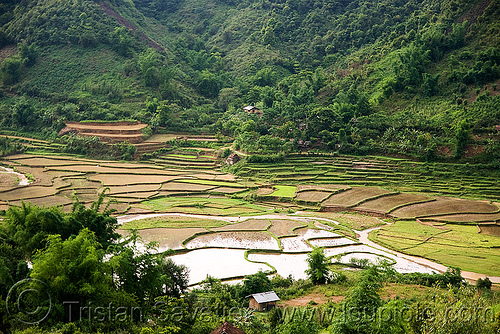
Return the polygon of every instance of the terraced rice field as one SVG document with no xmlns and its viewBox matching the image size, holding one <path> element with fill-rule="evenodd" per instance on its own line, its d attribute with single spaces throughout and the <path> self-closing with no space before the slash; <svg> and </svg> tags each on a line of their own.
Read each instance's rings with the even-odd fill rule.
<svg viewBox="0 0 500 334">
<path fill-rule="evenodd" d="M 3 181 L 0 190 L 0 202 L 18 205 L 22 200 L 38 204 L 57 205 L 63 206 L 68 209 L 75 193 L 83 203 L 89 203 L 97 199 L 99 192 L 106 191 L 107 196 L 119 201 L 117 207 L 123 210 L 129 210 L 129 203 L 133 207 L 142 201 L 160 196 L 183 195 L 206 193 L 212 190 L 217 194 L 226 195 L 237 193 L 247 190 L 246 186 L 237 182 L 234 175 L 221 173 L 216 171 L 181 167 L 174 169 L 160 163 L 153 164 L 143 163 L 127 163 L 86 159 L 69 156 L 41 156 L 29 154 L 22 154 L 4 158 L 0 163 L 32 175 L 35 180 L 32 184 L 26 187 L 18 186 L 12 176 L 1 175 Z M 205 151 L 204 155 L 172 154 L 176 159 L 183 160 L 194 158 L 214 165 L 214 157 Z M 239 211 L 243 213 L 261 212 L 256 206 L 242 206 Z M 231 214 L 237 213 L 234 208 L 229 208 Z"/>
<path fill-rule="evenodd" d="M 295 196 L 296 188 L 295 186 L 283 186 L 279 185 L 274 187 L 277 189 L 269 195 L 275 197 L 280 198 L 292 198 Z"/>
<path fill-rule="evenodd" d="M 219 227 L 213 228 L 210 230 L 215 231 L 264 231 L 268 229 L 271 223 L 267 220 L 254 219 L 250 219 L 240 223 L 236 223 Z"/>
<path fill-rule="evenodd" d="M 139 234 L 144 243 L 154 242 L 158 243 L 158 252 L 164 252 L 168 250 L 178 250 L 184 248 L 182 242 L 187 239 L 198 233 L 208 232 L 203 228 L 149 228 L 140 230 Z M 122 229 L 117 231 L 124 236 L 127 236 L 130 232 L 130 231 Z"/>
<path fill-rule="evenodd" d="M 500 237 L 500 225 L 481 225 L 480 228 L 481 232 L 480 233 L 493 236 Z"/>
<path fill-rule="evenodd" d="M 321 239 L 317 239 L 309 240 L 309 242 L 312 246 L 317 247 L 336 247 L 355 244 L 358 243 L 354 241 L 346 238 L 319 238 Z"/>
<path fill-rule="evenodd" d="M 500 213 L 495 213 L 491 214 L 454 214 L 439 216 L 434 216 L 430 219 L 434 221 L 448 222 L 452 223 L 481 222 L 496 222 L 500 221 Z"/>
<path fill-rule="evenodd" d="M 480 272 L 491 275 L 498 275 L 500 271 L 500 260 L 498 256 L 498 249 L 500 245 L 500 237 L 478 233 L 478 226 L 471 226 L 448 224 L 435 227 L 421 224 L 413 221 L 402 221 L 386 226 L 378 231 L 372 232 L 371 238 L 375 241 L 396 250 L 400 250 L 408 254 L 420 256 L 448 265 L 459 267 L 463 270 Z"/>
<path fill-rule="evenodd" d="M 271 224 L 272 224 L 268 231 L 277 237 L 280 237 L 296 235 L 298 234 L 293 230 L 299 229 L 298 228 L 306 226 L 305 224 L 297 221 L 289 220 L 271 220 Z"/>
<path fill-rule="evenodd" d="M 349 207 L 357 205 L 361 202 L 373 198 L 383 195 L 391 194 L 391 191 L 384 189 L 376 187 L 354 187 L 344 191 L 333 195 L 323 202 L 322 201 L 322 206 L 326 207 L 331 206 L 340 206 Z"/>
<path fill-rule="evenodd" d="M 419 163 L 410 160 L 371 156 L 363 157 L 344 156 L 334 157 L 323 156 L 325 157 L 299 155 L 289 157 L 281 165 L 269 164 L 248 164 L 241 168 L 239 176 L 256 180 L 267 180 L 271 179 L 275 182 L 283 184 L 294 184 L 298 183 L 315 185 L 330 184 L 373 186 L 413 193 L 423 192 L 432 196 L 466 196 L 500 200 L 500 179 L 488 171 L 484 171 L 479 168 L 473 171 L 469 170 L 465 176 L 460 165 Z"/>
<path fill-rule="evenodd" d="M 499 206 L 494 202 L 500 199 L 500 182 L 494 178 L 472 175 L 457 177 L 453 166 L 423 165 L 409 161 L 376 157 L 317 157 L 297 156 L 287 159 L 282 165 L 266 164 L 244 164 L 238 176 L 221 172 L 211 151 L 186 149 L 167 153 L 148 163 L 129 163 L 93 160 L 60 156 L 42 156 L 27 154 L 4 158 L 1 163 L 33 175 L 35 183 L 20 188 L 10 176 L 0 188 L 0 209 L 12 205 L 19 205 L 22 199 L 40 205 L 60 205 L 69 210 L 74 192 L 84 203 L 89 204 L 103 191 L 118 202 L 115 206 L 119 212 L 151 212 L 217 215 L 222 220 L 166 217 L 127 223 L 122 226 L 122 234 L 128 229 L 138 228 L 144 241 L 158 241 L 161 250 L 190 248 L 189 253 L 174 255 L 180 262 L 188 260 L 202 267 L 207 265 L 192 257 L 198 253 L 202 258 L 210 254 L 234 254 L 231 264 L 243 266 L 242 273 L 254 273 L 256 268 L 272 270 L 267 264 L 249 264 L 244 258 L 244 249 L 268 250 L 268 254 L 248 254 L 250 260 L 268 260 L 283 277 L 292 272 L 298 278 L 302 277 L 306 254 L 315 246 L 321 246 L 329 256 L 340 255 L 343 262 L 360 255 L 373 260 L 386 256 L 392 259 L 399 271 L 425 270 L 412 263 L 362 245 L 348 237 L 355 237 L 352 229 L 361 230 L 382 224 L 380 219 L 352 212 L 357 211 L 368 213 L 374 212 L 405 219 L 420 218 L 425 225 L 414 222 L 410 227 L 397 223 L 385 227 L 374 235 L 380 243 L 408 253 L 426 257 L 446 264 L 498 275 L 500 268 L 496 259 L 499 245 L 496 226 L 489 224 L 480 235 L 476 226 L 444 225 L 435 222 L 495 222 L 500 219 Z M 311 220 L 275 219 L 267 217 L 247 220 L 247 216 L 319 208 L 338 208 L 351 212 L 309 212 Z M 313 228 L 314 216 L 337 221 L 342 225 L 317 219 L 314 225 L 334 229 L 330 231 Z M 249 203 L 244 196 L 255 198 L 254 194 L 264 197 L 264 202 Z M 481 196 L 484 200 L 450 198 L 442 196 Z M 245 215 L 241 223 L 222 219 Z M 193 283 L 203 279 L 197 267 Z M 221 274 L 222 278 L 236 276 L 233 267 L 230 274 Z M 239 248 L 235 249 L 197 249 L 203 247 Z"/>
<path fill-rule="evenodd" d="M 372 210 L 379 211 L 387 213 L 399 207 L 404 206 L 415 203 L 419 203 L 433 200 L 433 198 L 423 195 L 417 194 L 401 193 L 399 194 L 389 195 L 380 198 L 365 202 L 356 207 L 363 210 Z"/>
<path fill-rule="evenodd" d="M 442 198 L 438 198 L 434 201 L 406 206 L 393 211 L 392 214 L 397 217 L 404 218 L 426 217 L 431 216 L 459 213 L 495 213 L 499 211 L 499 209 L 496 205 L 485 202 L 460 199 Z"/>
<path fill-rule="evenodd" d="M 227 232 L 220 232 L 202 235 L 198 236 L 186 243 L 186 248 L 191 249 L 210 247 L 214 247 L 244 249 L 259 249 L 280 250 L 277 241 L 269 233 L 263 232 Z"/>
<path fill-rule="evenodd" d="M 298 201 L 311 202 L 317 203 L 322 202 L 326 199 L 331 195 L 331 192 L 322 191 L 310 190 L 306 190 L 304 191 L 299 192 L 296 194 L 296 198 Z"/>
<path fill-rule="evenodd" d="M 385 223 L 378 218 L 364 214 L 347 212 L 337 212 L 333 213 L 327 212 L 319 212 L 314 214 L 314 216 L 332 220 L 337 222 L 341 225 L 354 230 L 363 230 L 383 225 Z"/>
</svg>

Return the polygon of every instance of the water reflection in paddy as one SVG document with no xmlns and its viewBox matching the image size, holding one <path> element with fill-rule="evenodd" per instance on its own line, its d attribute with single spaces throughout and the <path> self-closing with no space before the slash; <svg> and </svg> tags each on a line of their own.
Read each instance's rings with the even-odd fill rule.
<svg viewBox="0 0 500 334">
<path fill-rule="evenodd" d="M 189 284 L 192 285 L 198 283 L 207 278 L 207 275 L 220 279 L 254 274 L 260 271 L 270 271 L 271 269 L 268 265 L 260 263 L 253 263 L 245 260 L 244 256 L 245 250 L 223 249 L 197 249 L 184 254 L 175 255 L 170 257 L 175 263 L 184 265 L 189 268 Z"/>
</svg>

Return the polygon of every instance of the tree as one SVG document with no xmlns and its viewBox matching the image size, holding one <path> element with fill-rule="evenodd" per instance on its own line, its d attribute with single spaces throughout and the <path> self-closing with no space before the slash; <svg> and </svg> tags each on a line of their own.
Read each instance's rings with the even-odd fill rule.
<svg viewBox="0 0 500 334">
<path fill-rule="evenodd" d="M 252 275 L 246 275 L 243 281 L 243 286 L 241 292 L 241 298 L 251 294 L 269 291 L 272 290 L 272 286 L 271 282 L 265 273 L 261 271 L 257 273 Z"/>
<path fill-rule="evenodd" d="M 64 301 L 78 301 L 82 306 L 93 300 L 100 305 L 105 305 L 117 297 L 112 284 L 112 277 L 107 269 L 107 264 L 103 262 L 104 252 L 97 240 L 95 234 L 88 229 L 84 229 L 79 234 L 64 241 L 59 235 L 48 236 L 47 248 L 36 255 L 33 260 L 33 269 L 30 276 L 45 283 L 48 295 L 56 301 L 58 306 L 55 310 L 55 315 L 61 319 L 64 311 L 60 303 Z M 129 303 L 133 300 L 129 298 Z"/>
<path fill-rule="evenodd" d="M 315 285 L 321 284 L 325 284 L 327 281 L 329 273 L 328 265 L 329 263 L 324 253 L 323 248 L 315 248 L 312 252 L 308 254 L 307 262 L 308 262 L 309 269 L 306 270 L 306 273 L 311 280 Z"/>
<path fill-rule="evenodd" d="M 370 267 L 363 272 L 361 279 L 357 285 L 351 290 L 344 301 L 343 314 L 339 314 L 334 321 L 331 332 L 333 334 L 363 333 L 370 334 L 376 332 L 374 327 L 378 324 L 374 321 L 378 308 L 382 305 L 382 301 L 377 291 L 382 287 L 381 278 L 379 273 L 377 267 Z"/>
<path fill-rule="evenodd" d="M 121 290 L 137 297 L 140 303 L 144 304 L 148 302 L 152 303 L 154 299 L 160 296 L 167 296 L 179 298 L 187 287 L 188 281 L 187 267 L 175 265 L 172 260 L 167 258 L 162 254 L 157 254 L 156 244 L 152 243 L 145 245 L 144 249 L 139 250 L 139 247 L 143 248 L 141 240 L 134 231 L 123 244 L 113 247 L 112 252 L 113 255 L 109 263 L 114 274 L 113 283 Z"/>
<path fill-rule="evenodd" d="M 434 75 L 429 75 L 431 74 L 424 73 L 423 76 L 423 81 L 422 88 L 424 92 L 425 95 L 430 97 L 435 95 L 437 91 L 438 81 L 439 77 L 439 73 Z"/>
<path fill-rule="evenodd" d="M 4 60 L 0 69 L 1 78 L 4 84 L 9 85 L 15 84 L 19 81 L 21 73 L 22 67 L 22 60 L 18 57 L 13 56 Z"/>
<path fill-rule="evenodd" d="M 35 110 L 33 106 L 32 102 L 24 96 L 18 99 L 12 108 L 12 118 L 16 126 L 26 127 L 24 126 L 31 126 L 33 125 Z"/>
<path fill-rule="evenodd" d="M 305 334 L 303 333 L 311 334 L 315 334 L 319 332 L 318 324 L 313 320 L 301 320 L 295 319 L 294 321 L 288 322 L 284 324 L 279 325 L 276 329 L 276 333 L 281 334 Z"/>
<path fill-rule="evenodd" d="M 460 158 L 462 154 L 464 148 L 467 143 L 470 137 L 470 126 L 467 120 L 466 119 L 462 119 L 452 127 L 452 129 L 454 133 L 455 147 L 454 156 L 456 158 Z"/>
<path fill-rule="evenodd" d="M 55 234 L 59 234 L 65 239 L 69 237 L 72 233 L 71 229 L 67 224 L 63 217 L 61 211 L 56 208 L 45 209 L 40 207 L 22 202 L 20 207 L 10 206 L 6 213 L 5 224 L 8 235 L 23 252 L 26 257 L 30 258 L 37 250 L 45 247 L 46 239 L 48 235 Z"/>
<path fill-rule="evenodd" d="M 24 62 L 28 67 L 34 65 L 38 56 L 38 49 L 35 44 L 20 43 L 18 47 L 19 51 L 19 55 Z"/>
<path fill-rule="evenodd" d="M 115 50 L 122 56 L 126 57 L 130 54 L 131 48 L 133 41 L 129 34 L 128 30 L 124 27 L 116 27 L 112 33 L 111 31 L 110 37 L 110 41 Z"/>
<path fill-rule="evenodd" d="M 199 74 L 198 82 L 197 83 L 198 91 L 205 96 L 211 98 L 217 97 L 220 90 L 222 86 L 222 84 L 217 75 L 207 70 L 202 70 Z"/>
</svg>

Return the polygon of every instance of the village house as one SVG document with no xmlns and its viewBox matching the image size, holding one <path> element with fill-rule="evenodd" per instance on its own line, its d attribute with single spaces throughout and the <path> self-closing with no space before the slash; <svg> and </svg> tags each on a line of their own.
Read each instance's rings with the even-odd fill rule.
<svg viewBox="0 0 500 334">
<path fill-rule="evenodd" d="M 244 334 L 246 333 L 242 330 L 236 327 L 231 323 L 227 321 L 209 334 Z"/>
<path fill-rule="evenodd" d="M 235 153 L 233 153 L 229 155 L 225 162 L 230 165 L 234 165 L 236 163 L 241 160 L 240 156 L 239 156 Z"/>
<path fill-rule="evenodd" d="M 244 111 L 250 114 L 255 114 L 259 116 L 259 117 L 262 116 L 263 112 L 255 107 L 253 106 L 247 106 L 243 108 L 243 112 Z"/>
<path fill-rule="evenodd" d="M 247 296 L 245 297 L 249 299 L 249 308 L 259 311 L 268 311 L 276 307 L 276 302 L 280 300 L 280 299 L 273 290 L 268 292 L 258 293 Z"/>
</svg>

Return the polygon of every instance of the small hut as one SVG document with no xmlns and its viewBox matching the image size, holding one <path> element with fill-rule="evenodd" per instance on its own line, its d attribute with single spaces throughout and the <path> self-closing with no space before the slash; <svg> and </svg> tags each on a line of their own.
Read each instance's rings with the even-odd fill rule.
<svg viewBox="0 0 500 334">
<path fill-rule="evenodd" d="M 259 116 L 262 116 L 263 112 L 257 108 L 253 106 L 247 106 L 243 108 L 243 112 L 244 111 L 250 114 L 255 114 Z"/>
<path fill-rule="evenodd" d="M 247 296 L 245 298 L 250 298 L 249 303 L 249 308 L 259 311 L 267 311 L 272 309 L 276 307 L 276 302 L 280 300 L 280 299 L 273 290 L 268 292 L 258 293 Z"/>
<path fill-rule="evenodd" d="M 245 332 L 240 329 L 236 327 L 231 323 L 226 321 L 226 322 L 210 333 L 211 334 L 246 334 Z"/>
<path fill-rule="evenodd" d="M 233 153 L 229 155 L 226 160 L 226 163 L 230 165 L 234 165 L 236 163 L 241 160 L 240 156 L 235 153 Z"/>
</svg>

